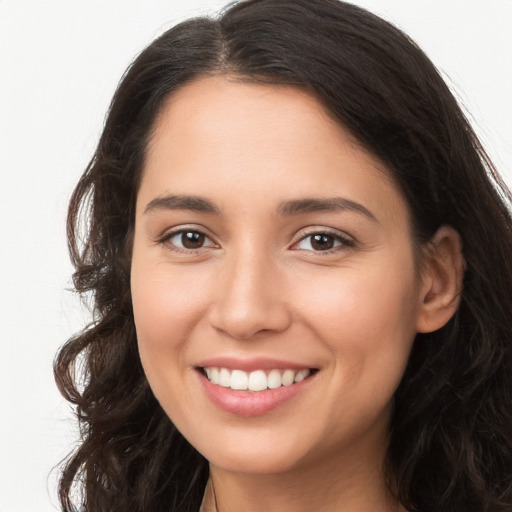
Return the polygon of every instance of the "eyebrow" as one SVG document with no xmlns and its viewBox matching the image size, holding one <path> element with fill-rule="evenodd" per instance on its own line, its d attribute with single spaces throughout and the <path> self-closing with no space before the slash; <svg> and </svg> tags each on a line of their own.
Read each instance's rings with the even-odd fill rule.
<svg viewBox="0 0 512 512">
<path fill-rule="evenodd" d="M 361 213 L 373 221 L 378 222 L 374 214 L 361 204 L 343 197 L 332 197 L 330 198 L 304 198 L 283 202 L 277 209 L 278 214 L 284 216 L 291 216 L 305 213 L 318 212 L 353 211 L 357 213 Z"/>
<path fill-rule="evenodd" d="M 377 218 L 365 207 L 359 203 L 342 197 L 333 197 L 329 198 L 304 198 L 291 200 L 281 203 L 277 209 L 278 216 L 291 216 L 314 212 L 322 212 L 351 211 L 362 214 L 377 223 Z M 219 215 L 221 213 L 219 208 L 212 202 L 204 197 L 184 195 L 168 195 L 170 196 L 157 197 L 149 202 L 144 211 L 145 214 L 158 210 L 188 210 L 203 213 Z"/>
<path fill-rule="evenodd" d="M 203 213 L 216 214 L 220 214 L 220 210 L 209 200 L 198 196 L 178 195 L 168 195 L 170 196 L 157 197 L 149 202 L 144 211 L 145 214 L 158 210 L 189 210 Z"/>
</svg>

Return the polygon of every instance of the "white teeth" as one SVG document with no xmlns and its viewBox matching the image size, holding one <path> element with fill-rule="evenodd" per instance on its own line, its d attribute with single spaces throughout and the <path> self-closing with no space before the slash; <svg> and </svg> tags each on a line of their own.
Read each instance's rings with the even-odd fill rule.
<svg viewBox="0 0 512 512">
<path fill-rule="evenodd" d="M 258 370 L 250 373 L 249 376 L 249 380 L 248 389 L 251 391 L 261 391 L 267 389 L 267 376 L 263 370 Z"/>
<path fill-rule="evenodd" d="M 267 377 L 267 382 L 268 388 L 273 389 L 279 388 L 282 384 L 281 375 L 280 371 L 276 369 L 270 371 Z"/>
<path fill-rule="evenodd" d="M 215 368 L 209 368 L 211 374 L 212 375 L 208 376 L 208 371 L 207 374 L 208 378 L 210 379 L 212 383 L 217 384 L 219 384 L 219 369 L 214 367 Z"/>
<path fill-rule="evenodd" d="M 282 385 L 285 386 L 291 385 L 294 381 L 295 376 L 295 372 L 294 371 L 289 369 L 284 372 L 282 376 Z"/>
<path fill-rule="evenodd" d="M 235 390 L 246 390 L 248 387 L 248 377 L 246 372 L 239 370 L 233 370 L 231 374 L 231 388 Z"/>
<path fill-rule="evenodd" d="M 273 369 L 268 372 L 261 370 L 257 370 L 249 373 L 238 369 L 232 370 L 226 368 L 208 367 L 203 369 L 208 379 L 213 383 L 224 387 L 228 387 L 234 390 L 248 390 L 253 392 L 262 391 L 268 389 L 276 389 L 282 386 L 287 386 L 300 382 L 309 376 L 312 372 L 308 369 L 294 370 L 290 369 L 284 370 Z"/>
<path fill-rule="evenodd" d="M 224 387 L 230 387 L 231 385 L 231 375 L 229 370 L 225 368 L 221 368 L 220 371 L 219 376 L 219 380 L 218 384 Z"/>
<path fill-rule="evenodd" d="M 301 370 L 295 375 L 294 382 L 296 383 L 300 382 L 309 376 L 309 370 L 304 369 L 306 370 Z"/>
</svg>

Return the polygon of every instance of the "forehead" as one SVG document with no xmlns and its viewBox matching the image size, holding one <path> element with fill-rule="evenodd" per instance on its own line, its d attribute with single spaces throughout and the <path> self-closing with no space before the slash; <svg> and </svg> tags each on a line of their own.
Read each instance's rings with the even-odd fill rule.
<svg viewBox="0 0 512 512">
<path fill-rule="evenodd" d="M 329 115 L 319 101 L 305 91 L 294 87 L 256 84 L 222 77 L 209 77 L 190 83 L 171 95 L 163 106 L 155 123 L 148 148 L 140 193 L 156 196 L 170 189 L 175 193 L 214 194 L 221 201 L 236 193 L 244 202 L 260 193 L 267 202 L 282 200 L 284 195 L 291 197 L 331 196 L 340 192 L 362 202 L 379 203 L 403 201 L 389 173 L 378 160 L 362 148 L 346 129 Z"/>
<path fill-rule="evenodd" d="M 339 122 L 335 121 L 328 111 L 313 95 L 300 88 L 284 85 L 274 85 L 249 82 L 235 77 L 214 76 L 196 80 L 180 88 L 165 101 L 154 124 L 150 141 L 150 147 L 157 142 L 161 135 L 168 136 L 172 130 L 179 130 L 182 136 L 200 136 L 213 137 L 212 141 L 222 134 L 234 141 L 249 136 L 253 144 L 258 142 L 265 143 L 279 135 L 284 142 L 287 134 L 291 136 L 305 135 L 314 144 L 319 137 L 325 138 L 336 138 L 335 143 L 359 148 L 359 144 Z M 312 137 L 314 129 L 318 137 Z M 192 134 L 186 131 L 192 129 Z"/>
</svg>

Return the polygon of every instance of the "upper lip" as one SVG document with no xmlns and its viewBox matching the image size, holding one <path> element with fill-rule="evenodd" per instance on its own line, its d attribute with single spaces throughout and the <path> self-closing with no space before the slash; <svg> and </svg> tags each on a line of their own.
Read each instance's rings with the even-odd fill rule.
<svg viewBox="0 0 512 512">
<path fill-rule="evenodd" d="M 259 357 L 248 359 L 244 359 L 232 357 L 214 357 L 203 360 L 197 364 L 197 367 L 203 368 L 208 367 L 214 367 L 232 369 L 237 369 L 249 372 L 257 370 L 286 369 L 312 369 L 311 365 L 296 362 L 272 358 Z"/>
</svg>

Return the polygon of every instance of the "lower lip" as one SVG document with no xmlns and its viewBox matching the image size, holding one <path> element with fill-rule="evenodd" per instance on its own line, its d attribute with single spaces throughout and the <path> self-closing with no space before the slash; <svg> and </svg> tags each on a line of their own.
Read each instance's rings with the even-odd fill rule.
<svg viewBox="0 0 512 512">
<path fill-rule="evenodd" d="M 198 373 L 202 385 L 207 395 L 218 407 L 227 412 L 241 416 L 257 416 L 265 414 L 284 404 L 303 391 L 314 377 L 314 374 L 302 381 L 288 386 L 256 392 L 243 391 L 239 391 L 211 383 L 202 373 Z"/>
</svg>

